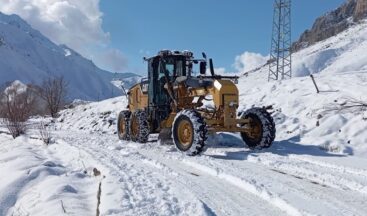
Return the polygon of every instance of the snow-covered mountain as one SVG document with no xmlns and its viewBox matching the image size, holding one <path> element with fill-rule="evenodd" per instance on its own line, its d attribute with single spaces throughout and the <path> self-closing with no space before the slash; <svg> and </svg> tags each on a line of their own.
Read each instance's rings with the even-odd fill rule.
<svg viewBox="0 0 367 216">
<path fill-rule="evenodd" d="M 367 17 L 367 0 L 348 0 L 337 8 L 316 19 L 311 29 L 306 30 L 300 37 L 298 41 L 293 44 L 293 50 L 297 51 L 301 49 L 309 46 L 338 34 L 349 28 L 351 26 L 356 24 Z"/>
<path fill-rule="evenodd" d="M 367 23 L 365 19 L 360 24 L 352 26 L 346 30 L 335 36 L 329 38 L 307 48 L 301 50 L 293 55 L 293 71 L 295 76 L 304 76 L 317 73 L 327 74 L 332 75 L 332 74 L 339 75 L 342 73 L 355 72 L 362 72 L 367 70 Z"/>
<path fill-rule="evenodd" d="M 17 15 L 5 15 L 0 12 L 0 84 L 10 81 L 19 80 L 25 83 L 32 83 L 39 84 L 45 76 L 63 76 L 69 82 L 69 99 L 99 100 L 121 95 L 121 91 L 110 82 L 116 75 L 98 68 L 93 62 L 85 58 L 73 50 L 64 45 L 56 45 L 44 36 L 38 31 L 34 29 Z M 124 78 L 137 76 L 133 74 L 117 74 Z"/>
</svg>

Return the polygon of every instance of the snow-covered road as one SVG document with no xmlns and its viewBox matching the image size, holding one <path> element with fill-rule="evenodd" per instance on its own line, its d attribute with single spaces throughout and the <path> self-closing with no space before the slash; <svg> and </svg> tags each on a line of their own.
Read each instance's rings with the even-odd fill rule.
<svg viewBox="0 0 367 216">
<path fill-rule="evenodd" d="M 145 145 L 119 141 L 116 136 L 111 135 L 87 134 L 64 132 L 57 132 L 57 138 L 69 146 L 68 154 L 73 156 L 76 167 L 81 159 L 88 166 L 95 166 L 106 176 L 102 183 L 102 191 L 101 210 L 104 215 L 239 215 L 367 215 L 367 171 L 364 159 L 326 153 L 313 146 L 295 145 L 288 141 L 275 143 L 273 147 L 267 151 L 253 152 L 246 149 L 241 141 L 236 142 L 236 137 L 225 133 L 227 140 L 231 140 L 231 146 L 225 145 L 218 145 L 214 139 L 213 144 L 204 155 L 197 157 L 187 157 L 176 151 L 174 147 L 161 145 L 153 141 Z"/>
</svg>

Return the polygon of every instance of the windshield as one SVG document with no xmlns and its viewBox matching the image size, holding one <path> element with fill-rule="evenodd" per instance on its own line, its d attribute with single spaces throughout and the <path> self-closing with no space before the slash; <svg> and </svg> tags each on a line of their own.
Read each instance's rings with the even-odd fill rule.
<svg viewBox="0 0 367 216">
<path fill-rule="evenodd" d="M 165 76 L 165 70 L 171 78 L 172 77 L 186 76 L 186 65 L 183 63 L 185 62 L 184 60 L 180 60 L 176 58 L 167 58 L 165 64 L 163 64 L 160 61 L 159 68 L 159 78 L 161 78 Z M 162 68 L 163 66 L 164 65 L 164 68 Z"/>
</svg>

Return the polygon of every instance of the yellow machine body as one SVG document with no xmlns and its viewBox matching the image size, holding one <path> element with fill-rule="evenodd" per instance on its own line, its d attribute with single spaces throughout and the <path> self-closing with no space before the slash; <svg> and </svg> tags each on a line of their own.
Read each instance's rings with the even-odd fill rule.
<svg viewBox="0 0 367 216">
<path fill-rule="evenodd" d="M 239 132 L 242 138 L 250 148 L 269 148 L 274 141 L 276 132 L 274 120 L 269 112 L 265 108 L 253 107 L 245 111 L 239 112 L 239 91 L 236 85 L 240 77 L 216 75 L 212 59 L 208 60 L 204 52 L 202 59 L 195 59 L 191 51 L 176 51 L 162 50 L 157 55 L 150 58 L 144 58 L 148 64 L 148 77 L 128 90 L 128 110 L 120 111 L 118 121 L 118 135 L 121 140 L 131 140 L 135 142 L 146 143 L 149 139 L 149 135 L 153 133 L 159 133 L 158 139 L 163 143 L 173 142 L 179 151 L 185 152 L 189 155 L 197 155 L 204 151 L 208 138 L 208 133 L 225 132 Z M 208 63 L 210 75 L 207 74 L 207 67 Z M 194 65 L 198 65 L 199 70 L 195 70 Z"/>
<path fill-rule="evenodd" d="M 249 122 L 245 119 L 237 119 L 237 110 L 239 106 L 239 92 L 237 87 L 231 80 L 219 79 L 215 79 L 210 87 L 188 88 L 183 84 L 184 83 L 173 86 L 174 92 L 177 97 L 177 108 L 175 104 L 167 104 L 167 106 L 173 106 L 172 110 L 193 109 L 197 110 L 204 118 L 208 126 L 209 131 L 216 132 L 245 132 L 246 129 L 237 125 Z M 148 93 L 143 88 L 142 84 L 137 84 L 131 88 L 128 93 L 129 103 L 129 109 L 132 113 L 137 110 L 142 110 L 148 107 Z M 172 111 L 166 120 L 161 121 L 161 129 L 166 128 L 171 128 L 177 113 Z M 208 100 L 209 97 L 212 102 L 214 109 L 209 109 L 205 107 L 203 101 Z"/>
</svg>

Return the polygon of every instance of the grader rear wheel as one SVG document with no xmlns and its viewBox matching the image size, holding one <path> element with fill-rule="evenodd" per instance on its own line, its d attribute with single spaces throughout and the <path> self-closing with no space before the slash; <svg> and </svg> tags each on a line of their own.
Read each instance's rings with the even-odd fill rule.
<svg viewBox="0 0 367 216">
<path fill-rule="evenodd" d="M 131 113 L 130 111 L 123 111 L 119 113 L 118 120 L 118 125 L 117 123 L 118 131 L 118 135 L 120 140 L 130 140 L 129 127 L 129 120 Z"/>
<path fill-rule="evenodd" d="M 146 143 L 148 140 L 150 131 L 149 129 L 149 125 L 147 115 L 145 111 L 141 110 L 137 110 L 131 115 L 129 127 L 131 140 L 135 142 Z"/>
<path fill-rule="evenodd" d="M 250 120 L 250 124 L 241 125 L 248 130 L 245 132 L 241 133 L 241 135 L 246 144 L 252 149 L 258 149 L 269 148 L 272 144 L 275 138 L 276 131 L 274 121 L 272 117 L 265 109 L 261 108 L 253 108 L 244 112 L 241 116 L 242 118 Z"/>
</svg>

